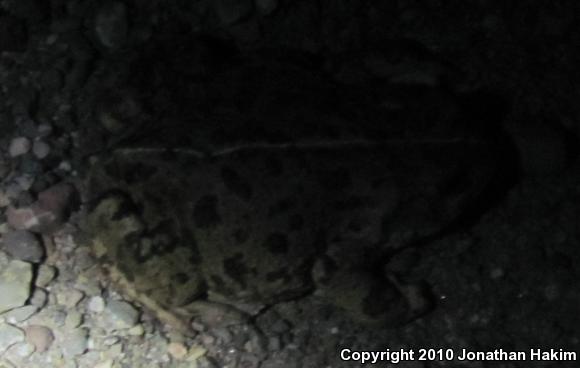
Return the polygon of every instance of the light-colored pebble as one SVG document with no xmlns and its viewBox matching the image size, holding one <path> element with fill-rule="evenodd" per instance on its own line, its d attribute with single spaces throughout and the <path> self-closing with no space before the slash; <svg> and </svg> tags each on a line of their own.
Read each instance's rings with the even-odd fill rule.
<svg viewBox="0 0 580 368">
<path fill-rule="evenodd" d="M 31 305 L 37 306 L 38 308 L 42 308 L 47 305 L 48 299 L 48 293 L 45 289 L 36 287 L 33 291 L 29 301 Z"/>
<path fill-rule="evenodd" d="M 49 144 L 45 142 L 40 140 L 37 140 L 33 142 L 32 151 L 34 155 L 37 159 L 41 160 L 45 158 L 50 154 L 51 150 L 50 146 Z"/>
<path fill-rule="evenodd" d="M 52 344 L 54 340 L 54 335 L 51 329 L 45 326 L 37 325 L 32 325 L 25 327 L 25 334 L 27 342 L 34 346 L 37 352 L 43 352 L 49 349 Z"/>
<path fill-rule="evenodd" d="M 28 191 L 33 185 L 35 181 L 35 177 L 33 175 L 27 174 L 22 174 L 15 178 L 14 180 L 23 191 Z"/>
<path fill-rule="evenodd" d="M 0 190 L 0 208 L 4 208 L 9 206 L 11 203 L 10 198 L 8 194 L 5 190 Z"/>
<path fill-rule="evenodd" d="M 0 272 L 0 313 L 22 306 L 26 302 L 30 295 L 30 287 L 32 279 L 32 268 L 31 264 L 23 261 L 13 260 L 8 263 Z"/>
<path fill-rule="evenodd" d="M 168 344 L 167 349 L 168 353 L 175 359 L 180 360 L 184 359 L 187 356 L 188 352 L 188 348 L 182 343 L 176 342 L 172 342 Z"/>
<path fill-rule="evenodd" d="M 49 285 L 56 277 L 57 273 L 57 269 L 56 267 L 44 264 L 41 264 L 38 269 L 37 278 L 36 276 L 35 285 L 43 288 Z"/>
<path fill-rule="evenodd" d="M 134 306 L 129 303 L 124 301 L 114 300 L 110 300 L 107 304 L 106 312 L 106 316 L 108 321 L 114 329 L 126 329 L 130 328 L 134 326 L 138 323 L 140 314 L 138 310 Z"/>
<path fill-rule="evenodd" d="M 7 357 L 12 356 L 16 357 L 17 358 L 13 360 L 26 358 L 32 355 L 35 351 L 35 347 L 31 344 L 27 342 L 21 342 L 16 344 L 9 348 L 6 354 Z"/>
<path fill-rule="evenodd" d="M 207 349 L 202 346 L 196 345 L 191 347 L 190 346 L 188 358 L 187 360 L 192 361 L 196 361 L 207 354 Z"/>
<path fill-rule="evenodd" d="M 17 157 L 25 154 L 29 152 L 31 148 L 31 143 L 29 139 L 25 137 L 17 137 L 12 139 L 9 146 L 9 155 L 12 157 Z"/>
<path fill-rule="evenodd" d="M 83 328 L 79 328 L 68 332 L 64 337 L 60 344 L 62 352 L 65 357 L 70 358 L 83 354 L 87 350 L 88 346 L 88 339 L 89 335 L 87 330 Z"/>
<path fill-rule="evenodd" d="M 112 368 L 114 363 L 114 360 L 110 359 L 107 359 L 107 360 L 100 362 L 93 367 L 95 368 Z"/>
<path fill-rule="evenodd" d="M 3 318 L 10 323 L 18 323 L 23 322 L 27 320 L 37 312 L 39 308 L 33 305 L 28 305 L 16 308 L 1 315 Z"/>
<path fill-rule="evenodd" d="M 128 330 L 127 333 L 132 336 L 140 336 L 144 335 L 145 331 L 145 330 L 142 324 L 138 324 Z"/>
<path fill-rule="evenodd" d="M 95 297 L 91 297 L 88 303 L 88 310 L 94 313 L 102 313 L 105 309 L 105 300 L 100 296 L 93 296 Z"/>
<path fill-rule="evenodd" d="M 48 136 L 53 132 L 53 128 L 50 124 L 44 123 L 42 124 L 40 124 L 37 128 L 37 133 L 39 137 L 44 137 Z"/>
<path fill-rule="evenodd" d="M 62 305 L 68 308 L 74 308 L 84 299 L 85 295 L 83 292 L 74 288 L 66 289 L 62 291 L 57 294 L 57 300 L 58 304 Z"/>
<path fill-rule="evenodd" d="M 4 323 L 0 323 L 0 355 L 4 352 L 11 346 L 17 343 L 24 341 L 24 332 L 20 329 L 16 327 L 9 324 Z"/>
<path fill-rule="evenodd" d="M 67 313 L 67 315 L 65 319 L 65 327 L 69 329 L 73 329 L 79 327 L 83 322 L 84 317 L 83 314 L 76 310 L 71 310 L 71 311 Z"/>
</svg>

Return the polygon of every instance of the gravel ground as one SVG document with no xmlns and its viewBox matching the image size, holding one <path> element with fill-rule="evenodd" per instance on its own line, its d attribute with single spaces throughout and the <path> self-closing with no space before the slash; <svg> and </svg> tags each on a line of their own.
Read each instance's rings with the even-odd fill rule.
<svg viewBox="0 0 580 368">
<path fill-rule="evenodd" d="M 578 146 L 578 90 L 576 4 L 496 5 L 491 2 L 428 2 L 400 1 L 373 5 L 363 1 L 286 2 L 273 0 L 203 1 L 167 5 L 155 0 L 122 2 L 9 0 L 0 2 L 0 191 L 0 367 L 270 367 L 355 367 L 372 365 L 340 361 L 339 349 L 366 350 L 442 348 L 454 349 L 528 351 L 531 347 L 580 352 L 578 305 L 580 301 L 579 167 L 575 157 Z M 226 309 L 215 308 L 213 320 L 194 320 L 190 334 L 181 333 L 157 321 L 145 308 L 115 291 L 88 250 L 77 245 L 78 225 L 84 208 L 82 179 L 87 169 L 87 157 L 108 147 L 101 131 L 125 131 L 124 121 L 101 118 L 99 130 L 89 115 L 90 106 L 100 98 L 100 75 L 116 79 L 110 69 L 133 57 L 129 50 L 170 39 L 185 32 L 203 32 L 228 39 L 249 55 L 263 47 L 296 49 L 324 57 L 325 68 L 340 81 L 383 77 L 395 82 L 403 80 L 426 85 L 450 75 L 440 64 L 453 63 L 451 81 L 457 90 L 489 89 L 504 97 L 511 107 L 503 124 L 518 154 L 519 172 L 505 174 L 517 182 L 486 214 L 435 241 L 399 255 L 413 260 L 404 278 L 408 282 L 428 281 L 436 304 L 433 311 L 406 326 L 386 330 L 361 327 L 334 313 L 312 296 L 274 306 L 251 321 L 239 321 Z M 410 367 L 576 367 L 578 362 L 484 362 L 408 361 L 384 366 Z M 182 52 L 160 47 L 150 51 L 156 53 Z M 185 61 L 188 67 L 197 68 L 194 58 Z M 131 116 L 131 106 L 125 106 L 122 116 Z M 365 75 L 358 74 L 364 64 Z"/>
</svg>

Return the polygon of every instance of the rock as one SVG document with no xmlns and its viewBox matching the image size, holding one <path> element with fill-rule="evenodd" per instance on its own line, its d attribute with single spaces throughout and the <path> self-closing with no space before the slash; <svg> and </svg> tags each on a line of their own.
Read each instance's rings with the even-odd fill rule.
<svg viewBox="0 0 580 368">
<path fill-rule="evenodd" d="M 95 32 L 99 41 L 100 41 L 103 46 L 113 49 L 120 47 L 125 43 L 128 31 L 127 9 L 124 3 L 118 2 L 113 2 L 103 5 L 96 15 L 95 26 Z"/>
<path fill-rule="evenodd" d="M 39 225 L 40 221 L 37 217 L 35 212 L 32 208 L 28 207 L 22 208 L 17 208 L 10 206 L 6 212 L 8 224 L 14 228 L 19 229 L 30 229 Z"/>
<path fill-rule="evenodd" d="M 93 296 L 89 301 L 87 306 L 89 310 L 90 311 L 94 313 L 102 313 L 105 309 L 105 300 L 100 296 Z"/>
<path fill-rule="evenodd" d="M 21 156 L 29 152 L 31 148 L 31 143 L 29 139 L 25 137 L 17 137 L 12 139 L 10 143 L 8 151 L 10 156 L 12 157 L 16 157 Z"/>
<path fill-rule="evenodd" d="M 29 303 L 38 307 L 38 308 L 42 308 L 47 305 L 48 299 L 48 293 L 45 289 L 39 288 L 34 288 L 34 289 L 30 298 Z"/>
<path fill-rule="evenodd" d="M 142 336 L 145 334 L 145 330 L 142 324 L 137 324 L 137 325 L 131 328 L 127 331 L 128 334 L 132 336 Z"/>
<path fill-rule="evenodd" d="M 0 270 L 0 313 L 10 310 L 17 307 L 23 306 L 30 296 L 30 287 L 32 279 L 32 264 L 17 260 L 13 260 Z"/>
<path fill-rule="evenodd" d="M 5 356 L 11 360 L 16 361 L 31 356 L 35 351 L 35 347 L 27 342 L 21 342 L 11 346 L 7 351 Z"/>
<path fill-rule="evenodd" d="M 68 308 L 72 308 L 76 307 L 85 296 L 85 293 L 79 290 L 72 288 L 74 289 L 68 289 L 64 290 L 56 295 L 56 299 L 58 304 L 62 305 Z"/>
<path fill-rule="evenodd" d="M 16 229 L 25 230 L 46 234 L 52 233 L 62 226 L 67 217 L 70 210 L 76 203 L 77 193 L 75 189 L 72 185 L 65 183 L 61 183 L 53 186 L 40 193 L 37 201 L 30 206 L 21 208 L 9 207 L 7 211 L 7 215 L 8 223 Z"/>
<path fill-rule="evenodd" d="M 73 185 L 66 183 L 59 183 L 38 194 L 38 204 L 39 208 L 53 214 L 55 218 L 60 221 L 64 221 L 70 210 L 76 204 L 77 194 L 75 187 Z"/>
<path fill-rule="evenodd" d="M 93 367 L 95 368 L 112 368 L 113 366 L 114 361 L 111 359 L 110 359 L 100 362 Z"/>
<path fill-rule="evenodd" d="M 39 239 L 31 232 L 24 230 L 17 230 L 9 232 L 3 236 L 3 249 L 11 256 L 22 261 L 37 263 L 41 262 L 45 254 L 44 248 Z"/>
<path fill-rule="evenodd" d="M 76 307 L 85 296 L 83 292 L 74 288 L 70 288 L 72 289 L 67 289 L 57 294 L 57 300 L 58 304 L 62 305 L 68 308 L 72 308 Z"/>
<path fill-rule="evenodd" d="M 37 140 L 33 142 L 32 151 L 34 155 L 37 159 L 41 160 L 47 157 L 50 153 L 51 149 L 48 143 L 45 142 L 40 140 Z"/>
<path fill-rule="evenodd" d="M 36 306 L 32 305 L 27 305 L 22 307 L 13 309 L 1 315 L 7 322 L 12 323 L 19 323 L 27 320 L 36 313 L 40 309 Z"/>
<path fill-rule="evenodd" d="M 83 328 L 79 328 L 71 331 L 66 334 L 61 342 L 61 349 L 65 358 L 72 358 L 76 356 L 81 355 L 87 350 L 88 346 L 88 339 L 89 335 L 87 330 Z"/>
<path fill-rule="evenodd" d="M 67 314 L 67 315 L 65 319 L 65 327 L 69 329 L 73 329 L 79 327 L 83 322 L 83 316 L 80 312 L 73 310 Z"/>
<path fill-rule="evenodd" d="M 106 316 L 113 329 L 126 329 L 130 328 L 134 326 L 138 323 L 139 319 L 140 313 L 134 306 L 127 302 L 115 300 L 112 300 L 108 302 L 106 310 Z"/>
<path fill-rule="evenodd" d="M 46 137 L 52 134 L 53 130 L 53 128 L 50 124 L 46 123 L 42 123 L 44 124 L 40 124 L 37 128 L 37 133 L 38 137 Z"/>
<path fill-rule="evenodd" d="M 214 9 L 218 17 L 222 24 L 226 25 L 230 25 L 235 23 L 241 20 L 249 15 L 253 10 L 253 4 L 252 0 L 217 0 L 211 3 L 214 4 Z"/>
<path fill-rule="evenodd" d="M 38 268 L 37 276 L 35 282 L 35 286 L 43 288 L 47 286 L 55 279 L 57 275 L 57 271 L 56 267 L 48 265 L 42 264 Z"/>
<path fill-rule="evenodd" d="M 14 180 L 18 186 L 19 185 L 21 189 L 22 187 L 23 192 L 30 190 L 32 187 L 35 181 L 35 176 L 28 173 L 19 176 L 14 179 Z M 24 174 L 28 168 L 23 167 L 23 166 L 27 166 L 22 164 L 32 161 L 34 161 L 26 158 L 25 159 L 21 161 L 20 169 Z M 30 198 L 29 204 L 33 203 L 32 202 L 32 198 Z"/>
<path fill-rule="evenodd" d="M 25 333 L 26 341 L 35 347 L 37 352 L 43 352 L 49 349 L 52 344 L 54 340 L 54 335 L 51 329 L 45 326 L 37 325 L 32 325 L 25 327 Z"/>
<path fill-rule="evenodd" d="M 22 330 L 16 327 L 9 324 L 1 323 L 0 326 L 0 354 L 4 353 L 9 347 L 24 340 L 24 334 Z"/>
<path fill-rule="evenodd" d="M 188 352 L 188 348 L 182 343 L 174 342 L 172 342 L 167 345 L 167 350 L 170 356 L 171 356 L 175 359 L 180 360 L 184 359 L 187 356 Z"/>
<path fill-rule="evenodd" d="M 7 191 L 1 190 L 0 191 L 0 208 L 4 208 L 9 206 L 11 202 L 10 203 L 10 198 L 6 192 Z"/>
</svg>

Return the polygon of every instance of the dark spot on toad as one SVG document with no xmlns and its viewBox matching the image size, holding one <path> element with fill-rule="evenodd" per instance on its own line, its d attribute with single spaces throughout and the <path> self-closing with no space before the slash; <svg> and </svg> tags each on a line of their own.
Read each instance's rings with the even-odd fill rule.
<svg viewBox="0 0 580 368">
<path fill-rule="evenodd" d="M 289 273 L 287 268 L 282 268 L 276 271 L 268 272 L 265 276 L 267 281 L 269 282 L 273 282 L 278 280 L 289 281 L 291 280 L 291 277 Z"/>
<path fill-rule="evenodd" d="M 279 201 L 273 205 L 269 207 L 268 214 L 270 216 L 274 216 L 276 215 L 285 213 L 292 208 L 292 203 L 295 202 L 290 199 L 291 198 L 286 198 Z"/>
<path fill-rule="evenodd" d="M 353 184 L 349 172 L 346 168 L 342 167 L 337 169 L 329 171 L 323 172 L 319 177 L 319 181 L 322 186 L 327 190 L 336 191 L 340 191 L 346 189 Z"/>
<path fill-rule="evenodd" d="M 287 237 L 284 233 L 276 232 L 269 235 L 266 239 L 263 245 L 267 249 L 274 254 L 283 254 L 288 252 L 289 246 Z"/>
<path fill-rule="evenodd" d="M 221 170 L 221 177 L 223 181 L 225 186 L 232 192 L 239 197 L 245 200 L 249 200 L 252 196 L 252 189 L 250 185 L 247 181 L 240 176 L 236 171 L 232 169 L 224 166 Z"/>
<path fill-rule="evenodd" d="M 376 317 L 387 312 L 397 304 L 402 298 L 399 292 L 391 284 L 375 283 L 361 302 L 362 312 L 372 317 Z"/>
<path fill-rule="evenodd" d="M 249 236 L 247 232 L 243 229 L 236 229 L 233 234 L 234 240 L 235 238 L 236 243 L 240 244 L 243 243 L 248 240 Z"/>
<path fill-rule="evenodd" d="M 120 264 L 119 263 L 119 268 L 123 274 L 127 281 L 131 282 L 135 282 L 135 277 L 133 271 L 130 267 Z"/>
<path fill-rule="evenodd" d="M 298 214 L 294 214 L 290 216 L 289 221 L 289 230 L 292 231 L 298 231 L 302 229 L 304 225 L 304 219 L 302 215 Z"/>
<path fill-rule="evenodd" d="M 180 285 L 186 284 L 189 280 L 189 278 L 185 273 L 181 272 L 174 274 L 171 278 L 172 282 L 174 282 Z"/>
<path fill-rule="evenodd" d="M 195 224 L 198 228 L 205 229 L 213 227 L 221 223 L 221 218 L 219 214 L 217 209 L 218 199 L 215 195 L 205 195 L 198 200 L 193 210 L 193 219 Z"/>
<path fill-rule="evenodd" d="M 283 174 L 284 170 L 283 164 L 279 159 L 270 156 L 265 159 L 264 163 L 266 168 L 266 172 L 270 175 L 274 177 L 277 177 Z"/>
<path fill-rule="evenodd" d="M 367 206 L 372 203 L 372 199 L 369 197 L 359 196 L 353 195 L 331 203 L 333 208 L 338 211 L 349 211 L 358 209 L 363 208 Z"/>
<path fill-rule="evenodd" d="M 152 176 L 156 174 L 158 170 L 157 167 L 149 165 L 148 165 L 141 162 L 137 163 L 131 163 L 125 165 L 122 179 L 126 181 L 128 184 L 132 184 L 137 183 L 148 181 Z"/>
<path fill-rule="evenodd" d="M 213 284 L 213 288 L 217 291 L 221 293 L 227 293 L 228 290 L 227 289 L 225 285 L 225 283 L 221 277 L 217 275 L 211 275 L 210 277 L 211 281 Z"/>
<path fill-rule="evenodd" d="M 181 243 L 184 244 L 187 248 L 192 249 L 197 249 L 197 243 L 196 238 L 192 231 L 188 228 L 184 226 L 180 229 L 181 235 Z"/>
<path fill-rule="evenodd" d="M 350 231 L 357 233 L 361 232 L 365 227 L 369 223 L 365 223 L 365 221 L 359 218 L 355 219 L 350 220 L 347 226 Z"/>
<path fill-rule="evenodd" d="M 232 257 L 228 258 L 223 261 L 223 266 L 226 274 L 233 279 L 239 282 L 244 288 L 246 285 L 246 276 L 249 272 L 248 268 L 244 265 L 243 260 L 243 256 L 241 253 L 237 253 Z"/>
</svg>

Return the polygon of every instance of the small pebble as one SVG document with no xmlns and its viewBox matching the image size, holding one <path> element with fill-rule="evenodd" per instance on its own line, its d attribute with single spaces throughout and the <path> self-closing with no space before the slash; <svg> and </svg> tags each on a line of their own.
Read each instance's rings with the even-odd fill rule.
<svg viewBox="0 0 580 368">
<path fill-rule="evenodd" d="M 33 185 L 35 181 L 35 179 L 33 175 L 28 174 L 24 174 L 19 176 L 14 179 L 15 181 L 22 190 L 25 191 L 29 190 Z M 27 167 L 23 168 L 21 167 L 23 171 L 29 172 L 34 171 L 34 167 L 32 170 L 27 170 L 31 168 Z M 35 165 L 34 163 L 31 165 Z"/>
<path fill-rule="evenodd" d="M 89 311 L 93 312 L 94 313 L 102 313 L 105 309 L 105 303 L 104 299 L 100 296 L 94 296 L 89 300 L 88 307 Z"/>
<path fill-rule="evenodd" d="M 175 359 L 180 360 L 184 359 L 187 355 L 188 354 L 188 350 L 186 346 L 184 344 L 176 342 L 172 342 L 168 344 L 167 349 L 169 354 Z"/>
<path fill-rule="evenodd" d="M 38 269 L 37 278 L 36 276 L 35 285 L 43 288 L 47 286 L 56 278 L 57 272 L 56 267 L 48 265 L 41 264 Z"/>
<path fill-rule="evenodd" d="M 98 363 L 93 367 L 95 368 L 112 368 L 113 366 L 114 361 L 111 359 L 109 359 Z"/>
<path fill-rule="evenodd" d="M 37 312 L 39 308 L 33 305 L 28 305 L 13 309 L 12 310 L 2 315 L 3 318 L 10 323 L 19 323 L 23 322 L 27 320 Z"/>
<path fill-rule="evenodd" d="M 6 354 L 8 356 L 15 356 L 20 359 L 29 357 L 30 356 L 35 352 L 35 347 L 31 344 L 27 342 L 22 342 L 14 345 L 9 348 Z"/>
<path fill-rule="evenodd" d="M 22 330 L 14 326 L 7 324 L 2 323 L 0 326 L 0 354 L 6 351 L 11 345 L 15 344 L 24 340 L 24 334 Z"/>
<path fill-rule="evenodd" d="M 57 300 L 58 304 L 62 305 L 68 308 L 74 308 L 84 299 L 85 295 L 83 292 L 74 288 L 70 288 L 72 289 L 67 289 L 57 294 Z"/>
<path fill-rule="evenodd" d="M 0 313 L 10 310 L 14 308 L 23 306 L 30 296 L 30 292 L 32 279 L 32 266 L 30 263 L 14 260 L 5 265 L 0 266 Z"/>
<path fill-rule="evenodd" d="M 67 313 L 64 324 L 67 329 L 73 329 L 79 327 L 83 322 L 83 315 L 79 311 L 73 310 Z"/>
<path fill-rule="evenodd" d="M 68 172 L 72 170 L 72 166 L 71 166 L 70 162 L 66 161 L 62 161 L 59 165 L 58 168 L 63 171 Z"/>
<path fill-rule="evenodd" d="M 35 157 L 41 160 L 45 158 L 49 155 L 51 150 L 49 145 L 45 142 L 44 141 L 36 140 L 33 144 L 32 150 Z"/>
<path fill-rule="evenodd" d="M 25 137 L 17 137 L 11 140 L 9 147 L 9 155 L 12 157 L 17 157 L 25 154 L 29 152 L 31 148 L 31 143 L 29 139 Z"/>
<path fill-rule="evenodd" d="M 124 301 L 112 300 L 107 303 L 107 316 L 108 320 L 112 325 L 113 329 L 126 329 L 130 328 L 134 326 L 138 323 L 140 314 L 138 310 L 132 305 Z"/>
<path fill-rule="evenodd" d="M 82 328 L 78 328 L 80 329 L 75 329 L 69 332 L 64 336 L 63 340 L 60 345 L 61 345 L 62 352 L 65 358 L 71 358 L 75 356 L 82 355 L 87 350 L 88 346 L 88 330 Z"/>
<path fill-rule="evenodd" d="M 145 331 L 145 330 L 142 324 L 139 324 L 131 328 L 127 331 L 128 334 L 132 336 L 140 336 L 144 335 Z"/>
<path fill-rule="evenodd" d="M 45 326 L 37 325 L 31 325 L 24 328 L 27 342 L 33 345 L 37 352 L 43 352 L 47 350 L 52 344 L 54 340 L 54 335 L 51 329 Z"/>
<path fill-rule="evenodd" d="M 48 293 L 45 289 L 39 288 L 34 288 L 32 295 L 30 298 L 29 302 L 30 304 L 39 307 L 37 308 L 42 308 L 47 305 L 48 299 Z"/>
<path fill-rule="evenodd" d="M 22 261 L 34 263 L 38 263 L 43 259 L 45 252 L 44 248 L 37 236 L 30 232 L 25 230 L 15 230 L 7 233 L 3 238 L 4 250 L 13 257 Z"/>
<path fill-rule="evenodd" d="M 39 137 L 44 137 L 48 136 L 52 133 L 53 129 L 51 125 L 50 124 L 42 123 L 44 124 L 40 124 L 37 128 L 37 133 Z"/>
<path fill-rule="evenodd" d="M 10 203 L 10 198 L 6 192 L 7 191 L 1 190 L 0 191 L 0 208 L 4 208 L 9 206 L 11 202 Z"/>
</svg>

